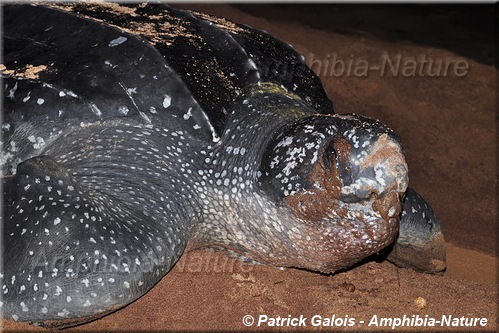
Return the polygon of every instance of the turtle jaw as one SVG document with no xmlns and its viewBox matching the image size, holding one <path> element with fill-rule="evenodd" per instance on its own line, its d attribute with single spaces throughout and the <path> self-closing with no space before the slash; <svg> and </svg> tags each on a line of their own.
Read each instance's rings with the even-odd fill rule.
<svg viewBox="0 0 499 333">
<path fill-rule="evenodd" d="M 400 142 L 390 130 L 376 122 L 363 117 L 351 116 L 337 116 L 336 118 L 344 119 L 347 126 L 338 126 L 336 134 L 324 140 L 318 147 L 316 163 L 306 173 L 306 181 L 307 187 L 284 197 L 283 201 L 297 219 L 295 224 L 300 224 L 303 228 L 302 234 L 309 235 L 314 246 L 313 251 L 297 237 L 297 246 L 302 247 L 302 253 L 306 253 L 307 260 L 303 260 L 303 268 L 329 273 L 348 267 L 381 250 L 394 242 L 398 232 L 403 197 L 408 185 L 408 170 L 404 154 Z M 355 131 L 349 130 L 352 120 L 357 126 Z"/>
<path fill-rule="evenodd" d="M 343 143 L 335 143 L 348 138 L 333 139 L 337 156 L 336 171 L 331 172 L 331 178 L 337 177 L 341 182 L 341 190 L 338 198 L 339 206 L 344 207 L 347 212 L 334 208 L 323 223 L 342 227 L 341 236 L 331 234 L 335 241 L 343 243 L 344 253 L 338 256 L 333 249 L 329 268 L 335 268 L 337 258 L 341 258 L 340 263 L 349 266 L 381 250 L 395 241 L 398 232 L 401 213 L 403 208 L 402 201 L 408 186 L 408 169 L 403 151 L 399 141 L 392 133 L 388 132 L 375 137 L 366 138 L 362 148 L 362 134 L 347 146 Z M 347 264 L 346 259 L 351 260 Z"/>
<path fill-rule="evenodd" d="M 271 140 L 262 159 L 259 187 L 265 195 L 279 207 L 283 206 L 292 215 L 287 223 L 300 231 L 295 238 L 291 232 L 288 248 L 300 248 L 299 255 L 295 256 L 295 266 L 300 262 L 299 267 L 328 273 L 349 266 L 383 249 L 395 240 L 398 232 L 402 198 L 408 186 L 408 168 L 400 142 L 393 132 L 378 121 L 357 115 L 336 115 L 323 116 L 318 115 L 300 120 L 286 127 Z M 303 242 L 303 234 L 311 239 Z"/>
<path fill-rule="evenodd" d="M 345 203 L 338 200 L 330 200 L 327 207 L 316 208 L 326 204 L 324 193 L 319 193 L 315 196 L 298 195 L 286 201 L 293 212 L 293 224 L 300 231 L 294 232 L 295 228 L 291 228 L 288 232 L 291 247 L 296 257 L 291 260 L 292 266 L 317 271 L 328 274 L 349 267 L 382 250 L 395 241 L 399 228 L 399 215 L 387 218 L 382 216 L 387 210 L 378 207 L 401 207 L 397 192 L 391 192 L 374 199 L 370 199 L 365 202 Z M 377 207 L 382 213 L 373 208 Z M 297 206 L 296 201 L 300 202 Z"/>
<path fill-rule="evenodd" d="M 389 174 L 373 186 L 373 182 L 365 181 L 366 187 L 360 187 L 356 193 L 348 192 L 347 200 L 343 200 L 342 182 L 341 171 L 337 168 L 330 169 L 327 163 L 318 163 L 312 173 L 311 178 L 314 182 L 315 186 L 286 197 L 283 201 L 291 211 L 295 218 L 294 224 L 300 226 L 302 235 L 309 235 L 309 243 L 304 243 L 301 237 L 297 236 L 293 246 L 300 248 L 302 268 L 328 273 L 332 273 L 340 269 L 348 267 L 381 250 L 394 242 L 398 232 L 400 216 L 402 209 L 401 199 L 407 186 L 407 169 L 401 152 L 394 144 L 393 149 L 388 158 L 377 157 L 377 154 L 369 155 L 370 162 L 379 160 L 384 166 L 400 171 L 397 175 Z M 390 150 L 391 144 L 387 146 L 384 138 L 380 138 L 384 148 L 373 150 L 377 152 L 382 149 L 386 154 Z M 338 154 L 342 154 L 341 150 L 337 149 Z M 385 183 L 385 188 L 380 185 Z"/>
</svg>

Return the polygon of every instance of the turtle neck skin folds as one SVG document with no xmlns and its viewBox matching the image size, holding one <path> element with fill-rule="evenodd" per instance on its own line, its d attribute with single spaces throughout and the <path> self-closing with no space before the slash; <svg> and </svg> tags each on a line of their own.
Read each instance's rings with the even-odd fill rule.
<svg viewBox="0 0 499 333">
<path fill-rule="evenodd" d="M 2 290 L 0 305 L 4 318 L 58 327 L 71 326 L 92 320 L 123 307 L 146 293 L 172 268 L 183 252 L 200 248 L 222 249 L 262 264 L 331 273 L 350 266 L 391 245 L 394 249 L 387 258 L 401 266 L 434 273 L 445 269 L 445 253 L 438 219 L 428 203 L 408 186 L 408 168 L 399 138 L 379 121 L 354 114 L 335 114 L 319 80 L 294 49 L 264 32 L 217 17 L 169 8 L 162 4 L 58 3 L 50 4 L 9 4 L 3 6 L 4 62 L 1 69 L 4 88 L 1 154 L 3 197 L 3 266 L 0 271 Z"/>
<path fill-rule="evenodd" d="M 209 153 L 206 161 L 211 162 L 201 173 L 214 176 L 216 187 L 209 189 L 204 222 L 198 226 L 196 234 L 191 240 L 191 247 L 211 245 L 225 247 L 253 260 L 277 266 L 296 267 L 329 273 L 351 265 L 378 251 L 393 242 L 398 230 L 398 217 L 401 210 L 400 200 L 407 187 L 407 168 L 401 147 L 392 132 L 378 122 L 361 116 L 351 115 L 317 115 L 295 96 L 273 85 L 259 85 L 241 97 L 241 104 L 230 114 L 226 131 L 219 146 Z M 218 164 L 239 166 L 239 167 L 219 169 Z M 247 130 L 241 134 L 243 124 Z M 245 107 L 251 112 L 243 112 Z"/>
</svg>

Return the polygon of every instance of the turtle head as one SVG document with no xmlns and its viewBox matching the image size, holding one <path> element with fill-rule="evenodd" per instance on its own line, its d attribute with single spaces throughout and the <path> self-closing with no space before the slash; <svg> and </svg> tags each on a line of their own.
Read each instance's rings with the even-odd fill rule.
<svg viewBox="0 0 499 333">
<path fill-rule="evenodd" d="M 348 266 L 380 250 L 394 241 L 398 231 L 402 199 L 408 185 L 408 169 L 400 142 L 391 130 L 376 120 L 352 114 L 348 115 L 323 115 L 307 117 L 287 126 L 271 140 L 262 159 L 260 185 L 263 192 L 290 215 L 288 223 L 297 228 L 289 228 L 286 240 L 290 248 L 300 248 L 304 268 L 329 272 Z M 308 241 L 303 240 L 303 234 L 308 235 Z M 302 235 L 293 235 L 297 229 Z"/>
<path fill-rule="evenodd" d="M 301 191 L 321 187 L 317 182 L 318 171 L 329 178 L 324 185 L 337 188 L 336 198 L 346 203 L 353 203 L 384 195 L 392 191 L 404 193 L 408 185 L 407 166 L 400 142 L 390 129 L 376 120 L 356 115 L 331 115 L 306 118 L 286 127 L 267 148 L 266 155 L 262 164 L 262 183 L 271 191 L 281 198 L 287 197 Z"/>
</svg>

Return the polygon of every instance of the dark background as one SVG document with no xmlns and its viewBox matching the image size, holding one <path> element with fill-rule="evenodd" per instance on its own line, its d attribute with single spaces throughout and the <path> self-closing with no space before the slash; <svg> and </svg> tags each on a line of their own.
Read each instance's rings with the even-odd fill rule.
<svg viewBox="0 0 499 333">
<path fill-rule="evenodd" d="M 372 37 L 392 42 L 403 41 L 409 41 L 415 44 L 450 50 L 462 56 L 473 59 L 480 63 L 497 66 L 498 60 L 497 52 L 498 34 L 498 4 L 458 4 L 446 5 L 440 4 L 424 5 L 412 4 L 406 5 L 396 4 L 392 5 L 386 4 L 364 5 L 338 4 L 312 5 L 298 4 L 253 5 L 242 4 L 235 7 L 252 15 L 263 17 L 271 21 L 291 20 L 303 23 L 315 29 L 353 35 Z"/>
</svg>

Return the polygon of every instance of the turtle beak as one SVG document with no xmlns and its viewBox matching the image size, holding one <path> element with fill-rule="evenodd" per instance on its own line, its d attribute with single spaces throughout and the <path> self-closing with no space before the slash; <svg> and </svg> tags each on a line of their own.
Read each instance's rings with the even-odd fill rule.
<svg viewBox="0 0 499 333">
<path fill-rule="evenodd" d="M 349 203 L 381 198 L 389 196 L 394 200 L 400 202 L 408 186 L 408 170 L 403 151 L 397 138 L 392 133 L 384 133 L 377 137 L 363 137 L 359 133 L 353 142 L 346 142 L 347 138 L 334 139 L 333 148 L 336 152 L 336 166 L 342 183 L 341 200 Z M 400 212 L 400 208 L 393 208 L 389 207 L 383 216 L 393 217 Z"/>
</svg>

